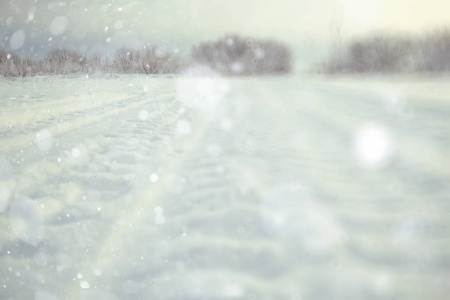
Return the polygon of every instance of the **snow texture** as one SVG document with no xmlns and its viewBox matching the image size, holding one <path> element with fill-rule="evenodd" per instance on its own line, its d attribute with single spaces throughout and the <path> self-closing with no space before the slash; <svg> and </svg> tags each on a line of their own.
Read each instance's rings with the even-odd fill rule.
<svg viewBox="0 0 450 300">
<path fill-rule="evenodd" d="M 439 80 L 405 79 L 401 81 L 343 79 L 333 82 L 292 77 L 280 78 L 222 78 L 208 69 L 195 68 L 178 77 L 120 76 L 116 78 L 39 77 L 0 83 L 0 299 L 72 299 L 93 300 L 146 299 L 442 299 L 449 294 L 449 252 L 450 154 L 450 84 Z M 53 20 L 53 35 L 63 30 L 65 20 Z M 19 35 L 14 42 L 16 48 L 22 43 Z"/>
</svg>

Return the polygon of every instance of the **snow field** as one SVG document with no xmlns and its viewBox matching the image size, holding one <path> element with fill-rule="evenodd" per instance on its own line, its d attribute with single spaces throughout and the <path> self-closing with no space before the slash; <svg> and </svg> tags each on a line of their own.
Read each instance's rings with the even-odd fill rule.
<svg viewBox="0 0 450 300">
<path fill-rule="evenodd" d="M 159 78 L 123 76 L 115 79 L 57 78 L 35 78 L 7 83 L 1 81 L 0 162 L 0 226 L 7 229 L 0 233 L 1 298 L 43 299 L 379 299 L 394 297 L 413 299 L 438 298 L 447 293 L 449 221 L 445 213 L 449 203 L 449 104 L 441 99 L 450 93 L 450 85 L 444 82 L 406 80 L 401 82 L 352 80 L 328 81 L 299 78 L 230 79 L 217 77 Z"/>
</svg>

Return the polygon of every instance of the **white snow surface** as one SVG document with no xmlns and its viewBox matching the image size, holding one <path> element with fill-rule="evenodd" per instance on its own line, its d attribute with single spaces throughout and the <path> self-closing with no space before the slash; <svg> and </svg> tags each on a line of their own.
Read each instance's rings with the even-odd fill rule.
<svg viewBox="0 0 450 300">
<path fill-rule="evenodd" d="M 333 81 L 298 77 L 230 78 L 193 76 L 177 77 L 120 76 L 116 78 L 42 77 L 0 82 L 0 292 L 0 299 L 395 299 L 442 299 L 449 294 L 450 258 L 450 139 L 450 82 L 442 79 L 342 79 Z M 56 35 L 63 31 L 63 19 L 51 23 Z"/>
</svg>

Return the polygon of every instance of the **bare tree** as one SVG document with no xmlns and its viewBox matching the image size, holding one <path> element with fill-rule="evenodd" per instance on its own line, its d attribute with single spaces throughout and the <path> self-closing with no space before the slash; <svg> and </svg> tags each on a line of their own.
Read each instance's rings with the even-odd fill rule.
<svg viewBox="0 0 450 300">
<path fill-rule="evenodd" d="M 135 50 L 124 47 L 116 50 L 113 60 L 114 69 L 121 73 L 133 73 L 156 74 L 174 73 L 178 71 L 179 65 L 179 60 L 169 53 L 162 49 L 153 47 L 141 50 Z"/>
<path fill-rule="evenodd" d="M 432 72 L 450 72 L 450 29 L 440 29 L 442 30 L 437 30 L 426 35 L 422 40 L 420 44 L 422 65 L 421 66 L 422 70 Z"/>
<path fill-rule="evenodd" d="M 13 53 L 8 52 L 0 49 L 0 75 L 4 77 L 20 77 L 31 76 L 35 75 L 40 72 L 41 66 L 40 62 L 29 58 L 25 58 Z"/>
<path fill-rule="evenodd" d="M 82 55 L 76 51 L 68 49 L 63 48 L 61 49 L 55 49 L 49 52 L 43 62 L 43 70 L 45 73 L 56 74 L 64 74 L 81 73 L 86 71 L 87 61 L 86 57 Z"/>
</svg>

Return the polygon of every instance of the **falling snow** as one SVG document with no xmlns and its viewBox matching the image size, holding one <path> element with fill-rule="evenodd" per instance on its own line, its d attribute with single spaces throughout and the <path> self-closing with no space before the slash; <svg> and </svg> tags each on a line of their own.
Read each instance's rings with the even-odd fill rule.
<svg viewBox="0 0 450 300">
<path fill-rule="evenodd" d="M 74 158 L 78 158 L 80 156 L 81 152 L 78 148 L 73 148 L 71 151 L 71 153 Z"/>
<path fill-rule="evenodd" d="M 141 110 L 138 115 L 139 119 L 143 121 L 147 120 L 149 116 L 149 115 L 148 111 L 144 110 Z"/>
<path fill-rule="evenodd" d="M 149 178 L 152 183 L 156 183 L 158 181 L 159 177 L 159 175 L 155 173 L 152 173 Z"/>
<path fill-rule="evenodd" d="M 19 30 L 12 34 L 11 38 L 9 39 L 10 47 L 12 50 L 16 50 L 20 48 L 24 45 L 26 38 L 26 36 L 24 30 Z"/>
<path fill-rule="evenodd" d="M 89 289 L 90 287 L 89 283 L 88 282 L 83 280 L 84 281 L 80 281 L 80 287 L 83 289 Z"/>
<path fill-rule="evenodd" d="M 392 154 L 394 149 L 394 142 L 392 137 L 388 130 L 384 126 L 373 123 L 368 123 L 358 129 L 355 138 L 355 156 L 362 165 L 371 168 L 379 168 L 385 166 Z"/>
<path fill-rule="evenodd" d="M 38 148 L 42 151 L 47 151 L 51 149 L 53 144 L 53 138 L 51 132 L 47 130 L 42 130 L 36 134 L 36 144 Z"/>
<path fill-rule="evenodd" d="M 65 32 L 68 25 L 68 18 L 65 16 L 59 16 L 55 18 L 54 18 L 51 23 L 50 26 L 50 32 L 53 36 L 57 36 L 62 34 Z"/>
<path fill-rule="evenodd" d="M 4 97 L 5 121 L 0 126 L 8 132 L 0 146 L 0 219 L 5 229 L 0 241 L 0 264 L 10 267 L 4 289 L 9 296 L 26 280 L 35 280 L 35 287 L 24 293 L 34 299 L 58 299 L 78 295 L 83 299 L 120 299 L 152 296 L 156 299 L 204 298 L 233 299 L 261 298 L 269 295 L 275 299 L 300 299 L 320 294 L 324 286 L 342 299 L 369 298 L 373 295 L 395 295 L 404 270 L 420 268 L 428 277 L 435 273 L 428 267 L 446 258 L 446 248 L 429 247 L 426 241 L 443 235 L 444 209 L 450 188 L 439 176 L 447 177 L 446 151 L 447 119 L 435 111 L 418 109 L 433 102 L 446 107 L 434 94 L 411 96 L 389 85 L 385 92 L 374 93 L 368 88 L 367 97 L 380 97 L 372 102 L 351 97 L 352 82 L 340 92 L 350 96 L 336 99 L 332 92 L 338 88 L 323 81 L 310 86 L 298 78 L 241 79 L 222 77 L 206 69 L 196 69 L 175 78 L 126 77 L 122 78 L 43 78 L 22 82 L 2 83 L 2 91 L 11 91 L 19 85 L 22 93 L 19 101 L 11 96 Z M 276 278 L 277 284 L 267 286 L 262 278 Z M 429 90 L 429 83 L 422 82 L 415 89 Z M 384 271 L 377 268 L 380 262 L 387 262 Z M 44 84 L 55 86 L 53 91 Z"/>
</svg>

